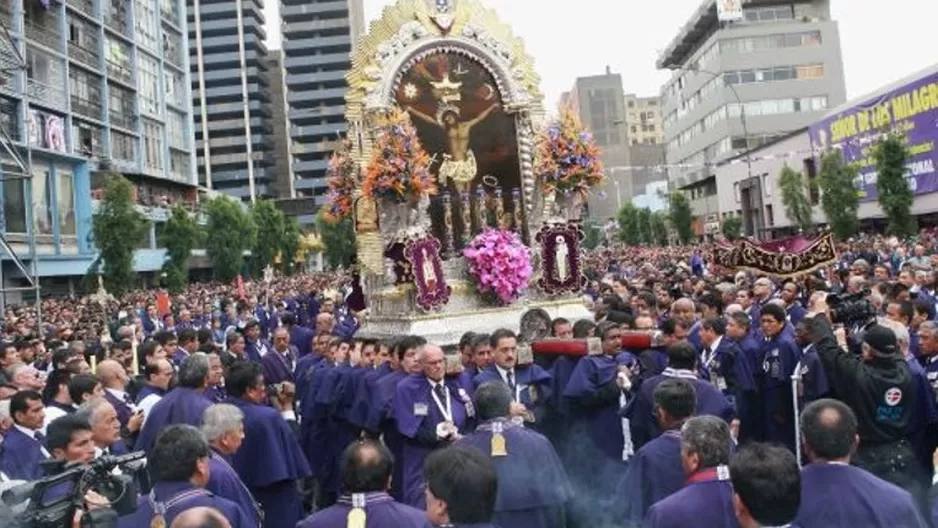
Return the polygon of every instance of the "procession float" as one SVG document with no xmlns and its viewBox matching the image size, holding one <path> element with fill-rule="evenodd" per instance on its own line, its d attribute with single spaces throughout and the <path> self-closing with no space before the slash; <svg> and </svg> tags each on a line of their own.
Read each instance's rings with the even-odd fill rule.
<svg viewBox="0 0 938 528">
<path fill-rule="evenodd" d="M 581 296 L 587 281 L 582 272 L 580 210 L 592 188 L 602 183 L 603 171 L 594 141 L 569 111 L 554 119 L 547 118 L 533 62 L 511 30 L 477 0 L 402 0 L 387 8 L 355 46 L 346 99 L 348 132 L 329 164 L 329 219 L 353 218 L 357 248 L 356 270 L 368 311 L 359 334 L 376 338 L 414 334 L 443 345 L 455 344 L 465 331 L 487 331 L 497 327 L 518 328 L 524 313 L 536 308 L 552 317 L 578 319 L 589 315 Z"/>
</svg>

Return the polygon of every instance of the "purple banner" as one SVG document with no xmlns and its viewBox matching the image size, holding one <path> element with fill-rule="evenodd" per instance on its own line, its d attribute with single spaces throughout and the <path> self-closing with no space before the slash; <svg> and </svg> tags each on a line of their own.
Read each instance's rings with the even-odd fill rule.
<svg viewBox="0 0 938 528">
<path fill-rule="evenodd" d="M 874 201 L 877 197 L 876 183 L 877 173 L 870 149 L 876 140 L 888 131 L 900 131 L 905 134 L 911 154 L 907 167 L 909 184 L 916 195 L 938 192 L 938 175 L 935 168 L 938 163 L 938 153 L 935 148 L 938 137 L 938 71 L 874 97 L 827 118 L 809 127 L 809 135 L 813 147 L 822 150 L 838 148 L 842 151 L 844 161 L 858 165 L 859 175 L 855 183 L 860 193 L 860 202 Z"/>
</svg>

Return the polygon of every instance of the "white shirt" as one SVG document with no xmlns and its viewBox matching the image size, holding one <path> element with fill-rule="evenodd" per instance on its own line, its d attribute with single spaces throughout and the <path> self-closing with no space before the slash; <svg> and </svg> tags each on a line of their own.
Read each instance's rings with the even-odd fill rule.
<svg viewBox="0 0 938 528">
<path fill-rule="evenodd" d="M 161 400 L 162 395 L 155 393 L 151 393 L 146 396 L 141 400 L 137 406 L 137 410 L 142 411 L 144 415 L 144 424 L 148 415 L 153 406 Z"/>
<path fill-rule="evenodd" d="M 705 367 L 709 369 L 711 361 L 715 357 L 715 353 L 722 341 L 723 336 L 717 336 L 713 343 L 709 347 L 710 351 L 709 355 L 706 354 L 706 350 L 701 351 L 703 352 L 701 360 L 703 361 Z"/>
<path fill-rule="evenodd" d="M 131 410 L 132 412 L 136 412 L 136 408 L 134 404 L 130 402 L 126 392 L 117 389 L 105 388 L 105 390 L 118 400 L 125 403 Z"/>
<path fill-rule="evenodd" d="M 518 384 L 516 369 L 513 368 L 509 370 L 496 365 L 496 369 L 500 376 L 503 381 L 511 387 L 511 385 L 508 381 L 508 373 L 510 372 L 512 376 L 514 384 L 514 401 L 520 401 L 520 397 L 521 387 L 519 383 Z"/>
<path fill-rule="evenodd" d="M 44 435 L 46 434 L 46 430 L 49 424 L 54 420 L 60 417 L 67 415 L 68 413 L 60 408 L 56 406 L 45 406 L 45 418 L 42 429 L 39 431 Z"/>
</svg>

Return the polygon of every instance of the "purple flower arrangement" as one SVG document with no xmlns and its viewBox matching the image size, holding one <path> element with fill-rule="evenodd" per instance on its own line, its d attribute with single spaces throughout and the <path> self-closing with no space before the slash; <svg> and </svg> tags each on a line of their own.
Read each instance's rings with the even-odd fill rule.
<svg viewBox="0 0 938 528">
<path fill-rule="evenodd" d="M 498 229 L 487 229 L 477 235 L 463 251 L 463 255 L 467 260 L 470 274 L 475 279 L 478 291 L 483 295 L 495 298 L 502 304 L 510 304 L 519 298 L 523 291 L 527 288 L 533 272 L 530 252 L 514 232 Z"/>
</svg>

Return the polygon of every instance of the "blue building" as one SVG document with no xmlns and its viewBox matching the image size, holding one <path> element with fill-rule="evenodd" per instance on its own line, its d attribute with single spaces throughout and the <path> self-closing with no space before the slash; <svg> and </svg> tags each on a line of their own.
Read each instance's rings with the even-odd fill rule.
<svg viewBox="0 0 938 528">
<path fill-rule="evenodd" d="M 90 237 L 95 200 L 107 174 L 122 173 L 135 184 L 140 209 L 151 221 L 150 237 L 138 245 L 135 266 L 141 272 L 156 271 L 162 264 L 164 251 L 157 249 L 157 236 L 168 205 L 180 201 L 195 204 L 197 197 L 185 4 L 182 0 L 7 0 L 0 5 L 0 63 L 9 74 L 0 77 L 0 150 L 3 154 L 2 209 L 0 227 L 12 250 L 40 280 L 43 294 L 69 290 L 97 256 Z M 20 286 L 29 281 L 9 254 L 3 254 L 3 287 Z M 15 172 L 28 172 L 29 178 L 15 179 Z M 17 295 L 7 296 L 7 301 L 16 301 Z"/>
</svg>

